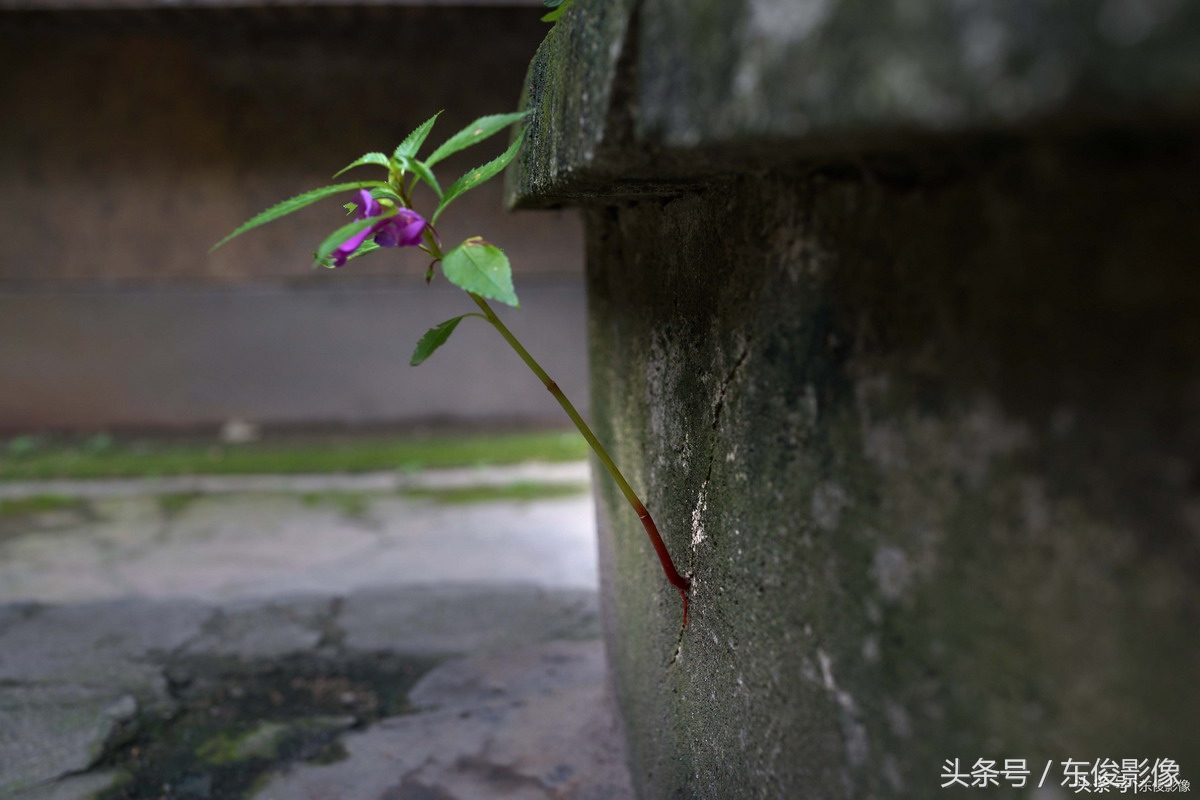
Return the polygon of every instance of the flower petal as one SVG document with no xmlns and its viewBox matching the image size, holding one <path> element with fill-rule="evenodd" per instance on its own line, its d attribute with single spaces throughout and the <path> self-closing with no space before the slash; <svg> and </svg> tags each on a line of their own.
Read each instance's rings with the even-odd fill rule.
<svg viewBox="0 0 1200 800">
<path fill-rule="evenodd" d="M 338 267 L 343 266 L 350 255 L 361 246 L 364 241 L 375 232 L 383 221 L 381 223 L 370 225 L 352 236 L 336 248 L 331 254 L 331 256 L 334 266 Z"/>
<path fill-rule="evenodd" d="M 378 216 L 382 213 L 382 206 L 366 189 L 360 189 L 359 194 L 360 200 L 358 206 L 358 219 L 365 219 L 369 217 Z"/>
<path fill-rule="evenodd" d="M 423 232 L 427 226 L 426 221 L 418 215 L 413 214 L 414 219 L 405 224 L 401 223 L 401 244 L 407 246 L 415 246 L 421 244 Z"/>
<path fill-rule="evenodd" d="M 422 234 L 427 224 L 425 220 L 417 213 L 409 209 L 400 209 L 396 215 L 388 217 L 376 230 L 375 243 L 382 247 L 415 246 L 420 244 L 422 240 Z"/>
</svg>

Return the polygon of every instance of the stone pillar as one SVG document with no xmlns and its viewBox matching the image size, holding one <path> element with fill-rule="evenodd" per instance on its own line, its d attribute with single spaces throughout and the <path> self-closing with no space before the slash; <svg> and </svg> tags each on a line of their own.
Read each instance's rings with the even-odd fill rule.
<svg viewBox="0 0 1200 800">
<path fill-rule="evenodd" d="M 691 624 L 681 632 L 679 599 L 664 580 L 637 520 L 607 477 L 598 475 L 606 630 L 638 788 L 642 798 L 1068 797 L 1062 761 L 1174 758 L 1184 779 L 1200 781 L 1200 142 L 1200 6 L 1141 2 L 895 3 L 780 0 L 580 0 L 539 49 L 527 79 L 530 141 L 508 183 L 512 203 L 523 207 L 583 206 L 586 210 L 593 414 L 598 432 L 652 510 L 680 569 L 693 575 Z M 1001 771 L 998 787 L 940 789 L 947 758 L 969 773 L 979 760 L 1024 759 L 1030 774 L 1023 790 Z M 1029 794 L 1053 759 L 1041 794 Z"/>
</svg>

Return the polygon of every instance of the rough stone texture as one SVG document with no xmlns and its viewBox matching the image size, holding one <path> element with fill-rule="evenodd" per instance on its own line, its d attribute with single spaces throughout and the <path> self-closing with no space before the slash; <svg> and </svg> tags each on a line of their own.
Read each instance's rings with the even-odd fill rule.
<svg viewBox="0 0 1200 800">
<path fill-rule="evenodd" d="M 510 181 L 510 199 L 525 206 L 585 202 L 596 431 L 648 503 L 680 568 L 694 576 L 691 625 L 681 632 L 678 598 L 664 580 L 639 523 L 613 485 L 600 480 L 602 612 L 640 797 L 930 797 L 938 794 L 943 760 L 1027 758 L 1040 771 L 1047 759 L 1174 758 L 1190 781 L 1198 774 L 1200 627 L 1200 277 L 1200 153 L 1196 8 L 1179 4 L 743 2 L 579 2 L 532 62 L 526 97 L 537 109 L 529 145 Z"/>
<path fill-rule="evenodd" d="M 935 0 L 625 0 L 579 1 L 547 37 L 530 65 L 524 101 L 533 112 L 527 143 L 509 176 L 509 203 L 519 207 L 547 207 L 597 196 L 618 197 L 686 190 L 707 177 L 830 156 L 859 158 L 876 152 L 897 153 L 935 137 L 958 135 L 989 137 L 1033 130 L 1068 132 L 1150 118 L 1195 121 L 1200 115 L 1195 99 L 1200 91 L 1200 7 L 1176 1 L 1110 0 L 946 3 Z"/>
<path fill-rule="evenodd" d="M 72 685 L 35 686 L 8 687 L 0 693 L 0 796 L 8 797 L 10 791 L 33 786 L 65 774 L 86 770 L 99 758 L 110 741 L 121 732 L 123 723 L 128 723 L 134 714 L 122 718 L 112 712 L 125 710 L 129 703 L 120 703 L 122 696 L 114 700 L 112 689 Z"/>
<path fill-rule="evenodd" d="M 366 731 L 348 735 L 343 740 L 350 758 L 332 765 L 303 765 L 277 777 L 253 796 L 259 800 L 285 800 L 296 797 L 426 798 L 443 800 L 539 800 L 550 797 L 578 800 L 632 800 L 633 795 L 622 762 L 619 731 L 605 691 L 605 658 L 601 642 L 596 640 L 545 644 L 449 662 L 428 674 L 410 693 L 410 699 L 423 708 L 419 713 L 388 719 Z"/>
<path fill-rule="evenodd" d="M 13 796 L 13 800 L 94 800 L 97 794 L 114 785 L 120 777 L 110 772 L 96 772 L 65 778 L 58 781 L 18 792 Z"/>
<path fill-rule="evenodd" d="M 275 712 L 232 735 L 200 738 L 181 776 L 204 782 L 205 770 L 238 761 L 267 760 L 256 768 L 280 772 L 263 797 L 315 797 L 394 798 L 424 786 L 441 786 L 442 798 L 558 797 L 568 800 L 625 800 L 632 795 L 607 681 L 594 592 L 442 585 L 362 591 L 339 597 L 277 598 L 220 607 L 197 603 L 133 600 L 65 606 L 0 606 L 0 796 L 28 800 L 84 800 L 114 782 L 144 781 L 120 749 L 136 735 L 145 736 L 144 751 L 181 734 L 162 730 L 197 712 L 197 693 L 210 699 L 202 708 L 205 719 L 232 712 L 224 706 L 274 680 L 280 693 L 306 685 L 342 691 L 355 686 L 343 710 L 366 716 L 296 714 L 304 694 L 273 700 Z M 374 703 L 407 675 L 401 664 L 424 671 L 441 658 L 453 659 L 436 668 L 394 712 L 407 715 L 373 719 Z M 343 760 L 324 766 L 307 762 L 314 754 L 281 748 L 300 731 L 333 741 L 345 734 Z M 375 676 L 361 684 L 342 682 L 349 674 Z M 365 674 L 360 669 L 387 662 L 389 669 Z M 183 781 L 173 789 L 190 797 Z"/>
<path fill-rule="evenodd" d="M 172 602 L 153 607 L 132 600 L 80 606 L 25 606 L 10 625 L 0 624 L 0 792 L 13 791 L 90 767 L 113 739 L 125 734 L 137 714 L 168 715 L 175 706 L 160 664 L 200 631 L 202 622 L 211 612 L 192 602 Z"/>
<path fill-rule="evenodd" d="M 198 603 L 180 600 L 152 607 L 132 599 L 78 606 L 30 606 L 21 621 L 3 629 L 4 649 L 0 654 L 0 682 L 28 682 L 109 687 L 116 697 L 127 693 L 135 696 L 143 706 L 170 708 L 160 673 L 152 661 L 172 654 L 199 633 L 210 611 Z M 107 619 L 103 627 L 95 624 L 98 617 Z"/>
<path fill-rule="evenodd" d="M 1131 113 L 1197 115 L 1195 99 L 1200 82 L 1200 61 L 1194 58 L 1200 26 L 1200 9 L 1186 3 L 1133 0 L 1085 0 L 1066 4 L 1050 0 L 1016 3 L 999 0 L 949 4 L 940 0 L 701 0 L 654 0 L 644 3 L 639 41 L 639 131 L 669 147 L 724 146 L 737 141 L 735 157 L 743 158 L 746 142 L 793 142 L 810 152 L 816 139 L 842 152 L 860 151 L 868 143 L 910 132 L 964 133 L 1032 123 L 1060 126 L 1127 119 Z"/>
<path fill-rule="evenodd" d="M 511 204 L 541 206 L 556 199 L 564 186 L 570 186 L 572 197 L 587 193 L 612 194 L 612 182 L 625 175 L 631 159 L 640 158 L 636 152 L 614 153 L 625 139 L 625 121 L 613 117 L 609 110 L 619 105 L 616 77 L 628 36 L 635 0 L 585 4 L 578 0 L 574 6 L 587 5 L 586 14 L 568 10 L 565 20 L 558 22 L 542 42 L 530 66 L 520 107 L 528 110 L 525 144 L 505 175 Z"/>
<path fill-rule="evenodd" d="M 322 597 L 280 597 L 267 602 L 242 600 L 218 610 L 205 622 L 201 634 L 190 641 L 181 651 L 181 656 L 234 656 L 246 659 L 270 659 L 292 653 L 313 650 L 328 636 L 329 622 L 337 611 L 337 601 Z"/>
<path fill-rule="evenodd" d="M 402 647 L 401 653 L 416 655 L 436 655 L 467 650 L 496 649 L 522 642 L 591 637 L 599 633 L 594 593 L 586 591 L 544 591 L 537 588 L 520 586 L 493 588 L 449 584 L 376 591 L 363 590 L 347 598 L 339 616 L 344 645 L 353 650 L 373 650 Z"/>
<path fill-rule="evenodd" d="M 310 618 L 321 606 L 315 602 L 300 616 L 296 594 L 342 595 L 367 586 L 425 586 L 436 583 L 489 585 L 499 590 L 517 584 L 591 591 L 598 581 L 593 502 L 587 494 L 530 501 L 497 501 L 454 505 L 382 492 L 361 494 L 318 489 L 311 495 L 241 493 L 182 496 L 179 507 L 164 509 L 171 497 L 111 497 L 94 500 L 73 515 L 64 511 L 0 521 L 0 603 L 29 600 L 81 602 L 135 595 L 157 599 L 184 598 L 234 604 L 213 634 L 191 643 L 203 651 L 217 641 L 269 649 L 316 637 Z M 260 628 L 260 619 L 244 616 L 245 600 L 288 599 L 281 616 L 264 609 L 277 624 L 270 640 L 240 641 L 241 632 Z M 539 606 L 534 592 L 528 592 L 530 613 Z M 0 681 L 10 659 L 0 653 Z M 48 494 L 69 490 L 69 486 L 46 488 Z M 7 625 L 0 611 L 0 634 Z M 530 474 L 528 470 L 513 470 L 512 475 Z M 75 622 L 86 629 L 86 618 Z"/>
<path fill-rule="evenodd" d="M 521 481 L 578 482 L 587 476 L 586 463 L 447 470 L 407 476 L 259 476 L 181 484 L 159 481 L 9 484 L 0 495 L 86 497 L 80 512 L 9 515 L 0 527 L 0 797 L 18 800 L 86 800 L 116 781 L 129 796 L 242 797 L 254 780 L 345 757 L 334 769 L 311 768 L 317 784 L 339 775 L 339 792 L 288 792 L 282 797 L 361 797 L 373 785 L 383 799 L 402 780 L 389 747 L 407 749 L 430 730 L 444 759 L 412 780 L 445 787 L 443 798 L 522 796 L 542 786 L 564 800 L 619 800 L 631 796 L 622 743 L 610 708 L 598 617 L 592 504 L 587 495 L 449 506 L 394 494 L 398 488 L 509 486 Z M 339 738 L 351 727 L 371 746 L 343 752 Z M 443 659 L 449 660 L 406 700 L 414 682 Z M 426 716 L 412 724 L 391 719 L 416 710 Z"/>
<path fill-rule="evenodd" d="M 643 796 L 727 797 L 749 785 L 757 797 L 788 796 L 802 785 L 822 797 L 929 796 L 943 758 L 1156 752 L 1200 767 L 1193 727 L 1200 707 L 1194 676 L 1200 668 L 1199 518 L 1200 288 L 1194 274 L 1200 160 L 1194 150 L 1129 154 L 1043 150 L 1018 154 L 938 185 L 890 185 L 869 174 L 748 180 L 667 203 L 650 202 L 591 214 L 594 401 L 604 437 L 648 499 L 682 568 L 694 574 L 692 620 L 675 658 L 680 612 L 635 518 L 604 482 L 602 566 L 614 664 Z"/>
</svg>

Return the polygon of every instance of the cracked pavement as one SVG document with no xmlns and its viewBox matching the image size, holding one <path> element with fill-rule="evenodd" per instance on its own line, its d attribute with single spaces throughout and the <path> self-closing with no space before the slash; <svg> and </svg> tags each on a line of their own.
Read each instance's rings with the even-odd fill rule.
<svg viewBox="0 0 1200 800">
<path fill-rule="evenodd" d="M 609 692 L 597 614 L 591 501 L 587 495 L 446 505 L 336 480 L 302 489 L 343 493 L 314 502 L 285 487 L 220 485 L 167 504 L 153 486 L 94 493 L 84 506 L 2 521 L 0 528 L 0 796 L 24 800 L 81 800 L 85 798 L 310 798 L 360 800 L 466 800 L 477 798 L 620 800 L 633 797 Z M 499 472 L 486 478 L 501 485 L 512 477 Z"/>
</svg>

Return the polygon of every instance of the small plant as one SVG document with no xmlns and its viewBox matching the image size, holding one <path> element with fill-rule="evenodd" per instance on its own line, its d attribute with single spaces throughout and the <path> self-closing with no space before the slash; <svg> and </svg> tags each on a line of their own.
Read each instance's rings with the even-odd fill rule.
<svg viewBox="0 0 1200 800">
<path fill-rule="evenodd" d="M 494 312 L 489 300 L 518 307 L 509 260 L 501 249 L 478 235 L 445 250 L 435 225 L 454 200 L 499 174 L 518 152 L 525 133 L 519 133 L 501 156 L 466 173 L 443 190 L 432 169 L 443 159 L 480 142 L 524 119 L 525 112 L 480 117 L 422 158 L 418 156 L 441 111 L 416 128 L 389 155 L 382 152 L 367 153 L 334 175 L 369 165 L 385 170 L 387 179 L 339 183 L 303 193 L 258 214 L 214 246 L 214 250 L 232 238 L 326 198 L 353 192 L 354 200 L 343 206 L 355 218 L 326 237 L 314 252 L 314 265 L 338 269 L 352 260 L 385 248 L 415 247 L 432 257 L 424 278 L 430 283 L 438 266 L 446 279 L 466 292 L 479 311 L 462 314 L 432 327 L 418 342 L 409 363 L 419 366 L 447 341 L 461 322 L 474 316 L 492 326 L 553 395 L 606 468 L 642 522 L 669 582 L 678 590 L 683 601 L 683 625 L 687 622 L 689 580 L 678 572 L 650 514 L 577 410 L 536 360 Z M 414 208 L 413 192 L 423 182 L 437 197 L 437 205 L 427 218 Z"/>
<path fill-rule="evenodd" d="M 556 22 L 566 11 L 574 0 L 543 0 L 543 5 L 553 10 L 541 17 L 542 22 Z"/>
</svg>

